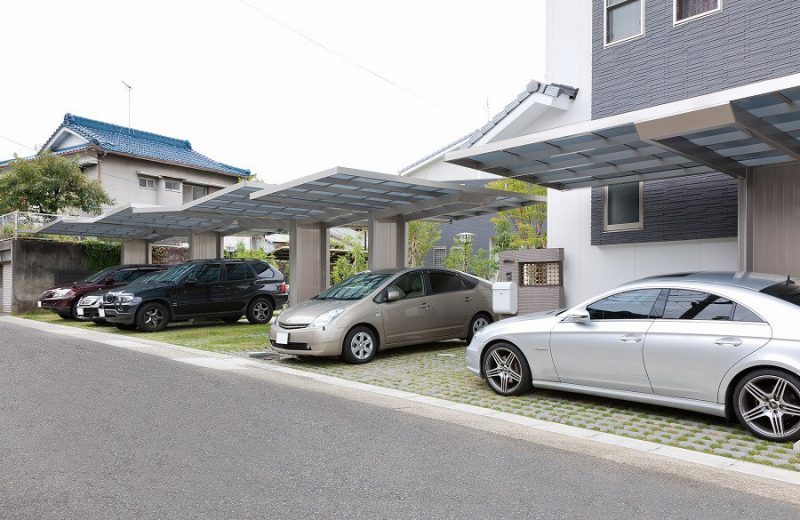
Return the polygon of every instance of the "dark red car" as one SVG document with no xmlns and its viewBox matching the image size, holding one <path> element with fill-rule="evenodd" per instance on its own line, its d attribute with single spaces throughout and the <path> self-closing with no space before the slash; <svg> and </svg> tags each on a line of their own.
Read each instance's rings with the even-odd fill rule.
<svg viewBox="0 0 800 520">
<path fill-rule="evenodd" d="M 77 319 L 76 308 L 80 297 L 90 292 L 120 287 L 128 284 L 141 276 L 165 269 L 169 266 L 146 264 L 134 264 L 130 265 L 121 265 L 108 268 L 97 273 L 80 282 L 53 287 L 44 291 L 37 302 L 39 308 L 50 310 L 56 313 L 64 319 Z"/>
</svg>

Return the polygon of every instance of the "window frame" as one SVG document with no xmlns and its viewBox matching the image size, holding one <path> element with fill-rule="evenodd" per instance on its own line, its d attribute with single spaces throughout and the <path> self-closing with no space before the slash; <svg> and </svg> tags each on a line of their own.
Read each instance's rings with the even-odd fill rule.
<svg viewBox="0 0 800 520">
<path fill-rule="evenodd" d="M 603 0 L 603 9 L 604 13 L 603 18 L 604 22 L 603 33 L 604 48 L 606 48 L 621 44 L 643 37 L 645 34 L 645 0 L 625 0 L 613 6 L 609 6 L 608 1 L 610 0 Z M 610 8 L 616 8 L 627 3 L 635 2 L 636 1 L 640 1 L 640 30 L 638 34 L 633 35 L 611 42 L 609 39 L 608 27 L 609 29 L 609 12 Z"/>
<path fill-rule="evenodd" d="M 701 289 L 678 287 L 661 287 L 662 293 L 656 303 L 659 303 L 663 299 L 663 303 L 657 313 L 656 319 L 673 322 L 679 321 L 683 322 L 706 323 L 729 323 L 770 324 L 762 315 L 755 311 L 750 306 L 740 303 L 737 299 L 728 297 L 717 292 L 712 293 Z M 664 318 L 665 308 L 672 291 L 688 291 L 706 294 L 712 296 L 730 301 L 732 305 L 729 320 L 716 320 L 689 318 Z M 734 319 L 737 307 L 741 307 L 748 310 L 753 315 L 757 317 L 761 321 L 742 321 Z"/>
<path fill-rule="evenodd" d="M 182 193 L 183 189 L 183 183 L 182 181 L 177 179 L 165 178 L 164 181 L 164 188 L 166 191 L 170 191 Z M 177 189 L 171 188 L 168 187 L 168 183 L 177 183 L 178 187 Z"/>
<path fill-rule="evenodd" d="M 678 2 L 681 0 L 673 0 L 673 26 L 677 26 L 711 15 L 715 14 L 723 10 L 723 0 L 717 0 L 717 6 L 715 9 L 711 10 L 692 16 L 678 20 Z"/>
<path fill-rule="evenodd" d="M 138 185 L 140 189 L 157 190 L 157 179 L 154 177 L 140 174 L 138 177 Z M 142 181 L 145 181 L 145 185 L 142 185 Z M 152 186 L 149 184 L 152 183 Z"/>
<path fill-rule="evenodd" d="M 586 312 L 591 314 L 589 308 L 593 305 L 613 297 L 629 293 L 644 291 L 659 291 L 659 293 L 654 300 L 649 311 L 648 317 L 644 318 L 590 318 L 591 321 L 647 321 L 652 321 L 658 318 L 656 307 L 663 292 L 663 289 L 658 287 L 653 287 L 651 288 L 646 287 L 642 288 L 630 288 L 610 294 L 608 294 L 585 305 L 583 308 Z"/>
<path fill-rule="evenodd" d="M 603 215 L 603 232 L 618 232 L 642 230 L 644 229 L 644 182 L 639 181 L 639 220 L 636 222 L 620 224 L 608 224 L 609 208 L 609 186 L 604 186 Z"/>
</svg>

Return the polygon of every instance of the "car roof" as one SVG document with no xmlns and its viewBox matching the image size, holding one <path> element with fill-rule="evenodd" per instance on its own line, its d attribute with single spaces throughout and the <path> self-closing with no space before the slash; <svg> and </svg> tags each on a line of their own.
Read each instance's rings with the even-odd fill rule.
<svg viewBox="0 0 800 520">
<path fill-rule="evenodd" d="M 752 272 L 714 271 L 706 271 L 704 272 L 693 272 L 679 273 L 647 277 L 630 283 L 635 284 L 642 283 L 669 284 L 677 281 L 684 282 L 707 283 L 732 286 L 758 291 L 779 283 L 784 282 L 790 277 L 773 274 Z"/>
</svg>

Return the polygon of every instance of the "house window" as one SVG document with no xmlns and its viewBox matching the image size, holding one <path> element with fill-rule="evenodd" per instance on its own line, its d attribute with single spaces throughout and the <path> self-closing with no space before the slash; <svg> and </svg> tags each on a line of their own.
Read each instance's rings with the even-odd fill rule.
<svg viewBox="0 0 800 520">
<path fill-rule="evenodd" d="M 519 264 L 520 271 L 520 275 L 519 279 L 522 286 L 562 286 L 562 266 L 561 262 L 526 262 Z"/>
<path fill-rule="evenodd" d="M 604 231 L 626 231 L 643 229 L 643 183 L 628 183 L 608 186 L 605 189 L 604 222 Z"/>
<path fill-rule="evenodd" d="M 608 45 L 618 43 L 641 36 L 644 31 L 643 27 L 644 11 L 644 0 L 605 0 L 605 44 Z"/>
<path fill-rule="evenodd" d="M 139 187 L 146 189 L 156 189 L 156 179 L 151 177 L 139 176 Z"/>
<path fill-rule="evenodd" d="M 208 187 L 204 186 L 199 186 L 187 184 L 184 184 L 183 189 L 183 202 L 185 203 L 193 201 L 208 195 Z"/>
<path fill-rule="evenodd" d="M 722 0 L 674 0 L 674 23 L 680 23 L 716 12 L 722 10 Z"/>
<path fill-rule="evenodd" d="M 446 253 L 446 247 L 433 247 L 433 267 L 444 267 L 445 263 Z"/>
<path fill-rule="evenodd" d="M 165 179 L 165 189 L 171 191 L 181 191 L 181 181 L 172 179 Z"/>
</svg>

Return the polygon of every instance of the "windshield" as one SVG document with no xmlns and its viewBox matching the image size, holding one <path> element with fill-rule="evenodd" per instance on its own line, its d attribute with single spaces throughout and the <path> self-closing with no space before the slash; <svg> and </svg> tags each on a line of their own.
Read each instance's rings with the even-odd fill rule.
<svg viewBox="0 0 800 520">
<path fill-rule="evenodd" d="M 165 282 L 176 282 L 182 278 L 186 274 L 193 270 L 198 264 L 186 263 L 188 264 L 181 264 L 148 276 L 142 278 L 147 278 L 144 283 Z"/>
<path fill-rule="evenodd" d="M 384 273 L 362 272 L 351 277 L 333 286 L 317 295 L 314 299 L 319 299 L 326 300 L 330 299 L 337 300 L 356 300 L 364 298 L 372 292 L 386 280 L 393 275 L 389 273 Z"/>
<path fill-rule="evenodd" d="M 780 299 L 800 307 L 800 286 L 794 281 L 788 278 L 787 280 L 763 289 L 761 292 Z"/>
<path fill-rule="evenodd" d="M 108 277 L 119 268 L 115 265 L 114 267 L 110 267 L 103 270 L 89 277 L 84 280 L 85 283 L 93 283 L 95 284 L 104 282 L 107 277 Z"/>
<path fill-rule="evenodd" d="M 127 287 L 131 287 L 142 284 L 145 284 L 151 281 L 158 275 L 164 271 L 159 271 L 145 275 L 144 275 L 132 281 Z"/>
</svg>

